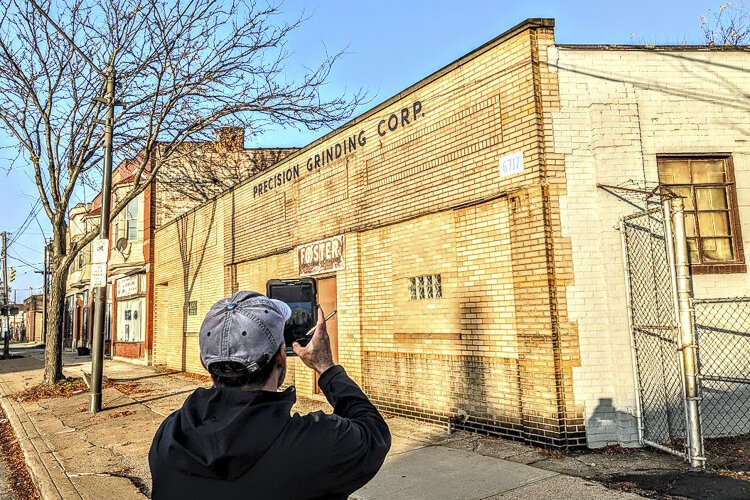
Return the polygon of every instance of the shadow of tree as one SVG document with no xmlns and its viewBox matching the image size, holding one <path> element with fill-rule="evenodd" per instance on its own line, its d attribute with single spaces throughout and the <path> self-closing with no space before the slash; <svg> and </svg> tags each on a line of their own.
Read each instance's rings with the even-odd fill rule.
<svg viewBox="0 0 750 500">
<path fill-rule="evenodd" d="M 183 289 L 182 318 L 182 329 L 181 370 L 185 371 L 187 367 L 187 348 L 188 320 L 191 298 L 204 261 L 215 219 L 217 207 L 217 201 L 215 198 L 210 204 L 211 208 L 207 223 L 203 229 L 204 233 L 203 237 L 198 242 L 196 236 L 196 229 L 198 225 L 197 212 L 191 212 L 178 219 L 176 224 L 178 236 L 179 249 L 182 267 Z"/>
</svg>

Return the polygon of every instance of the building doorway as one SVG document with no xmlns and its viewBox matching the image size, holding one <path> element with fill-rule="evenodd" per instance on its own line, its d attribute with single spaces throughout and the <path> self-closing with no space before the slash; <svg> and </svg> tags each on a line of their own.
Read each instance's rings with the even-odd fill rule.
<svg viewBox="0 0 750 500">
<path fill-rule="evenodd" d="M 332 311 L 337 309 L 337 293 L 336 276 L 317 279 L 317 284 L 318 302 L 327 317 Z M 334 363 L 338 363 L 338 314 L 327 321 L 327 329 L 330 339 L 332 352 Z M 313 390 L 316 395 L 321 393 L 318 383 L 318 375 L 314 372 Z"/>
</svg>

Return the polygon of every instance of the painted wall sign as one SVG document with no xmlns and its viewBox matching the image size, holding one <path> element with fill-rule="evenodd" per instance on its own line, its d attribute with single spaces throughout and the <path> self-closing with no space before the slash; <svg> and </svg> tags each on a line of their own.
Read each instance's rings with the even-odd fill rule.
<svg viewBox="0 0 750 500">
<path fill-rule="evenodd" d="M 297 247 L 296 251 L 297 257 L 299 275 L 310 275 L 326 273 L 345 269 L 344 249 L 345 247 L 345 239 L 344 235 L 336 236 Z"/>
<path fill-rule="evenodd" d="M 126 296 L 137 294 L 139 289 L 138 284 L 138 276 L 129 276 L 131 277 L 122 278 L 117 281 L 117 297 L 121 297 Z"/>
<path fill-rule="evenodd" d="M 517 152 L 501 157 L 499 162 L 500 174 L 501 177 L 505 177 L 517 174 L 523 172 L 523 152 Z"/>
<path fill-rule="evenodd" d="M 304 170 L 300 168 L 300 164 L 293 165 L 262 179 L 258 179 L 253 186 L 253 199 L 272 190 L 294 181 L 300 177 L 305 171 L 309 172 L 318 171 L 328 164 L 346 156 L 353 152 L 366 146 L 368 137 L 364 129 L 343 138 L 316 153 L 310 155 L 304 163 Z M 422 102 L 414 101 L 413 103 L 378 120 L 375 128 L 379 137 L 383 137 L 387 134 L 414 123 L 424 116 Z"/>
</svg>

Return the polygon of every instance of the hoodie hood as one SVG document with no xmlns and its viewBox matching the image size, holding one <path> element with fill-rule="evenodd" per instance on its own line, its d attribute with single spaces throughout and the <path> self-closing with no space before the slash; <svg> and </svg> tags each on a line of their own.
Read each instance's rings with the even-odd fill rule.
<svg viewBox="0 0 750 500">
<path fill-rule="evenodd" d="M 167 419 L 160 430 L 160 439 L 155 443 L 158 459 L 164 463 L 170 463 L 176 468 L 191 475 L 232 481 L 243 475 L 261 459 L 290 421 L 290 411 L 297 398 L 293 386 L 282 392 L 248 391 L 232 387 L 214 387 L 207 389 L 199 389 L 189 396 L 181 408 Z M 251 439 L 247 439 L 250 422 L 257 432 L 250 432 Z"/>
</svg>

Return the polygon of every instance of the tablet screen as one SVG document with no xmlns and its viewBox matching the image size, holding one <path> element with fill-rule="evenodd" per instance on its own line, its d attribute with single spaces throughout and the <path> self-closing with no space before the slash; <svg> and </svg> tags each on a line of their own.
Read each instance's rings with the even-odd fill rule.
<svg viewBox="0 0 750 500">
<path fill-rule="evenodd" d="M 292 343 L 296 341 L 305 346 L 309 339 L 306 334 L 316 323 L 316 305 L 314 285 L 309 282 L 297 283 L 269 284 L 268 290 L 270 298 L 280 300 L 288 304 L 292 312 L 290 319 L 286 322 L 284 334 L 287 351 L 291 350 Z"/>
</svg>

